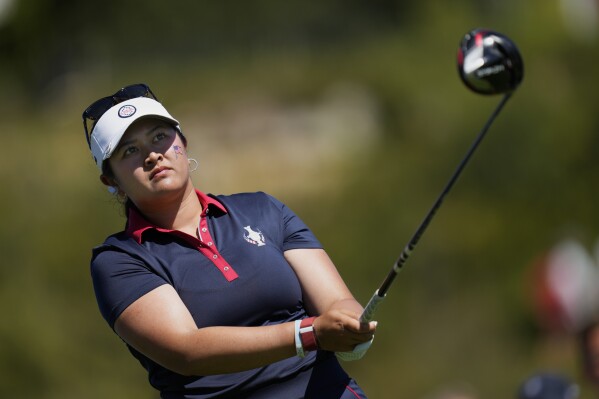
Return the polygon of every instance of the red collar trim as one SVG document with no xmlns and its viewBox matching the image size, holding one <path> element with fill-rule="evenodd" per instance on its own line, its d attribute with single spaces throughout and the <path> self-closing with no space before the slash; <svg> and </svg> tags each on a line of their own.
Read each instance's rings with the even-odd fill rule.
<svg viewBox="0 0 599 399">
<path fill-rule="evenodd" d="M 161 228 L 153 224 L 146 219 L 144 217 L 137 208 L 131 207 L 128 212 L 128 217 L 127 222 L 126 233 L 133 238 L 141 245 L 144 232 L 150 229 L 154 229 L 161 232 L 170 233 L 175 230 Z M 212 197 L 205 194 L 198 190 L 195 191 L 203 209 L 202 213 L 202 217 L 206 215 L 208 208 L 215 207 L 224 213 L 228 213 L 226 209 L 219 201 Z"/>
</svg>

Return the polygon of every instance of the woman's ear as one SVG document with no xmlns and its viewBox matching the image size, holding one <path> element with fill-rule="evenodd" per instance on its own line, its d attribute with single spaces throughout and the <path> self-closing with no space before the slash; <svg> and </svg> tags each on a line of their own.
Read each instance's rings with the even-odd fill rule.
<svg viewBox="0 0 599 399">
<path fill-rule="evenodd" d="M 110 178 L 104 175 L 101 175 L 100 178 L 101 182 L 108 187 L 108 191 L 113 194 L 116 195 L 120 195 L 122 194 L 120 189 L 114 178 Z"/>
<path fill-rule="evenodd" d="M 116 187 L 117 185 L 114 179 L 108 177 L 102 174 L 101 176 L 100 174 L 100 179 L 103 184 L 107 186 Z"/>
</svg>

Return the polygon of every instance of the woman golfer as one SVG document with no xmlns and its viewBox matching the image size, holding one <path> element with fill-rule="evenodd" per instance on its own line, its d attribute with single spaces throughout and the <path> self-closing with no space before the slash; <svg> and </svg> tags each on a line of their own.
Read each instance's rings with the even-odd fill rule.
<svg viewBox="0 0 599 399">
<path fill-rule="evenodd" d="M 225 196 L 205 194 L 194 187 L 189 174 L 198 164 L 186 155 L 186 140 L 178 123 L 158 101 L 147 85 L 139 84 L 126 87 L 93 103 L 83 114 L 86 137 L 104 184 L 125 202 L 127 222 L 124 230 L 108 237 L 103 244 L 93 250 L 91 270 L 96 297 L 102 315 L 147 371 L 151 385 L 161 392 L 161 398 L 304 398 L 333 399 L 366 398 L 365 394 L 340 366 L 338 358 L 360 357 L 367 349 L 375 331 L 376 323 L 359 323 L 362 308 L 347 288 L 330 259 L 308 227 L 284 204 L 264 193 L 248 193 Z"/>
</svg>

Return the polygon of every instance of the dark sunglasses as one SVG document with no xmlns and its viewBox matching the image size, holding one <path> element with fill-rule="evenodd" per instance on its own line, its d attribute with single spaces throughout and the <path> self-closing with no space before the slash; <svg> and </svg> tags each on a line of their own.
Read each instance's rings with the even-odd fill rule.
<svg viewBox="0 0 599 399">
<path fill-rule="evenodd" d="M 87 142 L 89 147 L 91 148 L 91 133 L 97 122 L 105 112 L 115 105 L 133 98 L 146 97 L 159 101 L 158 100 L 147 84 L 134 84 L 122 88 L 112 95 L 100 99 L 91 104 L 82 114 L 84 129 Z"/>
</svg>

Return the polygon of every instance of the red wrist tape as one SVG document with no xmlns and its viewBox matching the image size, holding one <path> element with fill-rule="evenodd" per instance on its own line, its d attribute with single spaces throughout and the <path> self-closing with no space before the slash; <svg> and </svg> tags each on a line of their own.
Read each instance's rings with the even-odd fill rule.
<svg viewBox="0 0 599 399">
<path fill-rule="evenodd" d="M 300 337 L 301 341 L 304 351 L 313 351 L 318 349 L 318 345 L 314 328 L 313 323 L 316 317 L 309 317 L 301 321 L 300 328 Z"/>
</svg>

